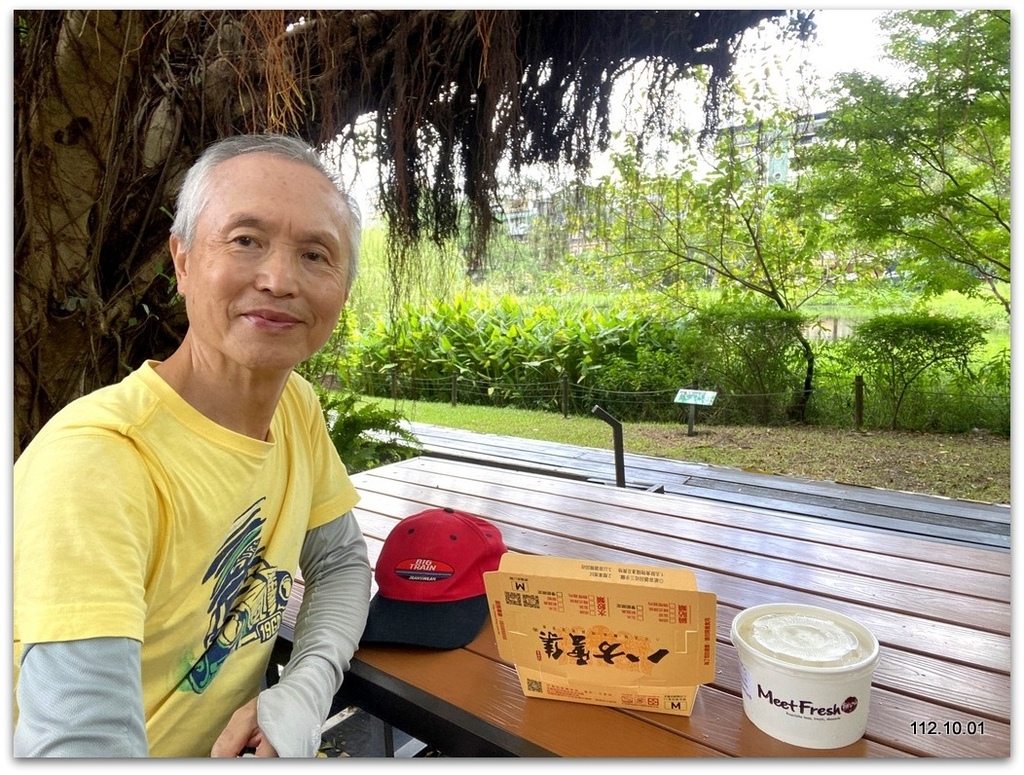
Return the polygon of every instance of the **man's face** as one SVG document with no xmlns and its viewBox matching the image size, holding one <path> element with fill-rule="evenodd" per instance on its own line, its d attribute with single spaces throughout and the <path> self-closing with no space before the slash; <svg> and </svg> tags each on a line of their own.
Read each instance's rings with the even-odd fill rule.
<svg viewBox="0 0 1024 775">
<path fill-rule="evenodd" d="M 331 182 L 311 167 L 266 153 L 248 153 L 219 164 L 211 173 L 207 204 L 199 217 L 193 249 L 186 253 L 179 239 L 170 238 L 180 293 L 185 297 L 194 356 L 207 366 L 229 372 L 236 366 L 255 371 L 288 371 L 322 347 L 332 333 L 346 299 L 350 247 L 342 215 L 345 204 Z"/>
</svg>

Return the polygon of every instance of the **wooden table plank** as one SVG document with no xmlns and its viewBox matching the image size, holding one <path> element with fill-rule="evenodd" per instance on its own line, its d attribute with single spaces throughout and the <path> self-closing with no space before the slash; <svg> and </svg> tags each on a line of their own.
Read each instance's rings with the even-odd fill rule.
<svg viewBox="0 0 1024 775">
<path fill-rule="evenodd" d="M 545 515 L 516 506 L 511 512 L 508 505 L 470 496 L 460 501 L 459 509 L 485 515 L 501 529 L 507 546 L 523 553 L 610 560 L 653 565 L 680 565 L 694 570 L 701 588 L 716 592 L 720 600 L 744 607 L 782 599 L 826 606 L 858 619 L 890 644 L 914 649 L 950 648 L 958 652 L 966 643 L 983 650 L 982 665 L 1000 670 L 1009 670 L 1010 651 L 1006 632 L 988 632 L 1009 627 L 1009 604 L 975 599 L 966 607 L 964 596 L 906 585 L 896 585 L 883 578 L 874 582 L 840 571 L 816 571 L 785 561 L 757 563 L 739 553 L 699 546 L 668 538 L 659 539 L 657 556 L 626 530 L 590 530 L 585 541 L 557 531 L 548 532 Z M 367 507 L 392 496 L 366 496 Z M 514 521 L 529 516 L 530 528 L 521 528 Z M 963 620 L 985 630 L 964 627 Z M 431 505 L 442 506 L 447 502 L 442 498 Z M 913 622 L 913 631 L 908 631 L 907 623 Z"/>
<path fill-rule="evenodd" d="M 939 623 L 915 620 L 914 632 L 908 631 L 906 618 L 896 612 L 890 614 L 887 622 L 883 621 L 884 613 L 874 609 L 877 602 L 869 590 L 864 593 L 873 607 L 840 609 L 833 600 L 803 593 L 802 601 L 837 608 L 858 618 L 868 618 L 885 643 L 889 630 L 900 636 L 885 644 L 898 649 L 880 670 L 884 674 L 891 670 L 893 689 L 907 692 L 910 686 L 936 697 L 971 695 L 977 686 L 982 691 L 993 684 L 990 673 L 971 662 L 971 648 L 982 657 L 980 664 L 996 672 L 1009 672 L 1009 638 L 962 628 L 950 630 Z M 383 481 L 363 488 L 365 505 L 370 508 L 376 498 L 385 498 L 384 512 L 410 512 L 431 505 L 448 504 L 446 491 L 440 482 L 450 484 L 456 480 L 445 465 L 440 468 L 445 475 L 415 483 L 425 463 L 403 467 L 400 479 Z M 778 586 L 751 583 L 724 576 L 717 567 L 711 569 L 716 575 L 699 578 L 702 587 L 716 591 L 723 606 L 731 605 L 737 610 L 748 605 L 778 600 Z M 516 526 L 503 527 L 506 539 L 515 550 L 573 556 L 584 549 L 574 538 L 534 534 L 536 515 L 518 505 L 519 496 L 508 496 L 518 498 L 514 518 L 532 526 L 518 545 Z M 929 648 L 940 649 L 945 647 L 957 652 L 968 651 L 959 681 L 947 670 L 937 670 L 942 665 L 927 653 Z M 487 511 L 491 519 L 500 520 L 507 506 L 500 502 L 467 500 L 461 491 L 459 507 L 475 507 Z M 969 608 L 974 602 L 959 595 L 951 596 L 947 608 Z M 1002 616 L 1002 630 L 1008 627 L 1008 606 L 993 611 L 995 618 L 990 624 L 997 624 Z M 403 488 L 409 488 L 412 499 L 405 507 L 387 499 L 402 497 Z M 988 552 L 997 559 L 996 567 L 1008 573 L 1007 558 L 1000 553 Z M 625 550 L 615 550 L 621 559 L 634 562 L 645 559 Z M 959 569 L 934 568 L 931 575 L 943 578 Z M 387 518 L 378 530 L 382 539 L 395 523 Z M 907 594 L 922 595 L 928 600 L 935 593 L 931 590 L 911 589 Z M 1008 576 L 993 575 L 993 588 L 1008 583 Z M 498 475 L 488 471 L 491 481 L 483 485 L 493 490 Z M 738 585 L 740 597 L 730 600 L 727 592 Z M 987 712 L 997 716 L 1000 704 L 995 702 Z M 916 541 L 929 552 L 934 549 L 929 542 Z M 525 475 L 513 475 L 532 484 L 536 479 Z M 627 494 L 622 497 L 626 503 L 637 500 Z M 913 678 L 923 672 L 928 677 L 923 681 Z M 476 489 L 459 482 L 459 489 Z M 934 635 L 931 642 L 925 635 L 930 629 Z M 643 502 L 649 503 L 657 500 L 647 495 Z M 759 589 L 764 590 L 759 597 L 750 596 Z M 950 554 L 944 553 L 940 560 L 947 562 Z M 934 676 L 935 686 L 926 682 Z M 999 596 L 1008 599 L 1008 590 Z M 579 491 L 586 488 L 569 485 Z M 679 564 L 688 564 L 684 556 Z M 866 557 L 861 560 L 869 568 Z"/>
<path fill-rule="evenodd" d="M 665 735 L 645 720 L 627 716 L 602 706 L 573 704 L 571 728 L 567 726 L 564 703 L 525 697 L 513 668 L 472 650 L 445 650 L 392 646 L 375 646 L 361 649 L 358 655 L 360 660 L 448 704 L 528 742 L 535 749 L 532 755 L 553 751 L 564 757 L 633 757 L 641 754 L 645 757 L 697 757 L 722 756 L 712 747 L 692 740 L 681 734 Z M 426 742 L 437 745 L 444 751 L 444 740 Z M 607 734 L 610 727 L 615 729 L 615 735 Z"/>
<path fill-rule="evenodd" d="M 921 564 L 909 580 L 892 580 L 895 564 L 885 561 L 875 569 L 869 555 L 863 552 L 851 557 L 851 551 L 840 547 L 812 547 L 818 556 L 817 567 L 806 556 L 791 562 L 763 550 L 772 544 L 772 538 L 755 537 L 761 548 L 756 555 L 746 547 L 733 548 L 744 540 L 742 534 L 728 528 L 704 528 L 699 541 L 667 534 L 672 525 L 666 525 L 661 532 L 651 532 L 646 526 L 659 517 L 643 515 L 644 528 L 630 527 L 631 506 L 614 506 L 596 502 L 584 519 L 543 510 L 548 495 L 526 488 L 503 488 L 493 479 L 489 482 L 468 482 L 458 496 L 465 510 L 497 509 L 494 519 L 502 519 L 514 527 L 521 520 L 530 532 L 549 534 L 552 541 L 564 538 L 573 542 L 579 535 L 586 544 L 614 549 L 626 546 L 636 555 L 688 564 L 686 557 L 700 555 L 701 566 L 713 571 L 728 566 L 735 575 L 778 582 L 781 587 L 814 588 L 820 593 L 849 600 L 871 599 L 874 605 L 916 612 L 954 622 L 967 621 L 979 627 L 996 631 L 1008 621 L 1009 577 L 980 573 L 967 569 L 943 569 L 941 575 Z M 403 479 L 383 486 L 385 497 L 400 497 L 403 488 L 430 487 L 432 480 L 430 473 L 418 475 L 414 468 L 403 475 Z M 696 529 L 692 520 L 675 519 L 675 533 Z M 445 493 L 424 489 L 432 495 L 434 505 L 444 505 Z M 976 598 L 969 610 L 963 610 L 963 594 Z M 955 589 L 937 589 L 950 577 L 955 578 Z M 834 570 L 838 567 L 864 568 L 864 574 Z M 795 544 L 785 552 L 800 552 L 802 544 Z M 366 486 L 363 497 L 368 497 L 373 490 Z M 728 546 L 711 545 L 712 539 Z M 777 552 L 782 550 L 779 540 L 775 542 Z M 945 592 L 957 592 L 955 598 Z"/>
<path fill-rule="evenodd" d="M 923 637 L 916 631 L 922 622 L 892 613 L 886 621 L 874 609 L 867 607 L 843 607 L 828 599 L 806 593 L 786 598 L 791 601 L 824 606 L 850 615 L 866 624 L 876 635 L 884 646 L 883 657 L 876 671 L 875 682 L 901 692 L 908 692 L 935 703 L 957 709 L 956 702 L 984 703 L 986 713 L 992 718 L 1009 718 L 1009 691 L 995 691 L 1008 685 L 1010 644 L 1008 636 L 986 636 L 989 640 L 979 639 L 973 630 L 928 623 L 930 637 Z M 703 589 L 715 592 L 719 598 L 719 639 L 726 642 L 733 614 L 745 607 L 766 602 L 779 602 L 778 590 L 772 586 L 758 584 L 753 588 L 764 590 L 761 597 L 738 603 L 722 592 L 725 585 L 698 573 L 698 584 Z M 510 549 L 535 554 L 537 546 L 528 536 L 525 547 L 517 541 L 517 530 L 501 523 L 493 513 L 486 517 L 498 524 Z M 361 515 L 360 520 L 372 532 L 386 536 L 397 520 L 386 518 L 380 520 L 372 514 Z M 544 553 L 559 556 L 579 556 L 577 544 L 544 541 Z M 637 562 L 640 558 L 625 551 L 601 554 L 603 559 L 619 559 L 625 562 Z M 955 664 L 933 657 L 933 653 L 944 653 L 944 646 L 952 653 L 965 654 Z M 411 514 L 422 506 L 417 504 L 408 506 Z M 751 586 L 744 583 L 742 592 L 749 595 Z M 391 512 L 395 504 L 388 503 L 382 507 Z M 984 662 L 998 662 L 996 666 L 985 667 Z M 889 638 L 890 631 L 896 633 L 896 638 Z"/>
<path fill-rule="evenodd" d="M 975 547 L 959 547 L 955 553 L 947 552 L 944 544 L 906 536 L 886 534 L 885 540 L 880 542 L 878 532 L 849 530 L 846 526 L 805 519 L 767 509 L 734 504 L 723 504 L 696 497 L 680 497 L 637 500 L 634 491 L 611 487 L 579 487 L 580 483 L 532 473 L 508 473 L 485 466 L 478 466 L 432 458 L 416 458 L 405 462 L 402 475 L 413 481 L 424 481 L 416 472 L 423 472 L 434 484 L 450 477 L 461 479 L 460 488 L 472 486 L 474 482 L 515 483 L 510 485 L 539 492 L 576 497 L 596 503 L 620 506 L 654 514 L 666 513 L 706 522 L 722 528 L 727 517 L 730 526 L 763 533 L 815 541 L 833 546 L 842 541 L 844 546 L 853 547 L 888 556 L 920 559 L 950 566 L 986 570 L 1010 577 L 1010 558 L 1008 554 Z M 386 467 L 366 472 L 371 482 L 376 475 L 392 479 Z"/>
<path fill-rule="evenodd" d="M 686 717 L 527 697 L 523 694 L 513 668 L 500 662 L 489 623 L 466 649 L 450 651 L 394 646 L 363 647 L 357 655 L 359 660 L 408 685 L 488 723 L 494 727 L 514 733 L 534 747 L 532 756 L 555 750 L 562 757 L 658 757 L 727 756 L 807 758 L 863 756 L 876 757 L 896 757 L 908 755 L 899 748 L 865 738 L 845 748 L 822 751 L 794 747 L 770 737 L 748 721 L 735 697 L 709 686 L 700 688 L 692 716 Z M 468 660 L 463 652 L 469 651 L 479 659 Z M 424 741 L 442 747 L 444 741 Z M 477 727 L 476 734 L 488 734 Z M 486 693 L 480 691 L 481 686 L 489 687 Z"/>
<path fill-rule="evenodd" d="M 859 569 L 870 570 L 870 576 L 938 590 L 956 591 L 983 599 L 1009 603 L 1010 576 L 960 566 L 946 567 L 938 575 L 933 562 L 906 558 L 890 558 L 865 549 L 820 542 L 795 542 L 791 529 L 784 536 L 762 533 L 764 515 L 742 514 L 758 529 L 752 530 L 737 524 L 731 513 L 725 515 L 725 525 L 712 521 L 723 517 L 721 510 L 713 509 L 709 520 L 706 511 L 701 520 L 698 508 L 682 508 L 670 499 L 656 502 L 665 509 L 659 512 L 639 511 L 625 498 L 622 504 L 596 500 L 586 516 L 594 525 L 583 524 L 571 514 L 562 529 L 558 528 L 557 515 L 545 522 L 543 508 L 552 490 L 539 491 L 528 486 L 536 479 L 506 485 L 513 489 L 497 494 L 494 487 L 506 482 L 496 476 L 491 482 L 466 482 L 460 486 L 460 499 L 470 495 L 503 500 L 529 512 L 542 523 L 530 523 L 541 529 L 550 524 L 550 531 L 567 535 L 585 535 L 589 542 L 597 543 L 603 533 L 616 545 L 622 545 L 613 538 L 615 529 L 635 531 L 637 542 L 655 541 L 659 552 L 662 540 L 673 539 L 697 542 L 713 548 L 716 543 L 743 554 L 752 563 L 759 557 L 785 556 L 802 567 L 832 569 L 843 566 L 856 576 Z M 411 469 L 399 485 L 430 484 L 438 473 Z M 607 495 L 602 488 L 597 488 L 594 498 Z M 387 492 L 395 494 L 394 486 L 388 485 Z M 640 550 L 641 546 L 633 542 L 632 547 Z M 580 484 L 570 486 L 580 491 Z"/>
<path fill-rule="evenodd" d="M 661 495 L 426 457 L 367 471 L 353 477 L 363 498 L 355 509 L 373 564 L 389 532 L 404 517 L 431 506 L 449 506 L 481 515 L 499 527 L 511 551 L 692 568 L 700 588 L 718 596 L 716 678 L 701 688 L 691 717 L 524 697 L 513 668 L 501 662 L 489 623 L 468 648 L 445 651 L 387 646 L 365 647 L 357 653 L 350 686 L 387 713 L 408 717 L 459 755 L 672 756 L 1008 758 L 1010 750 L 1010 559 L 1007 553 L 801 520 L 769 510 L 677 496 Z M 732 618 L 748 606 L 783 600 L 819 605 L 850 615 L 875 632 L 883 648 L 874 676 L 866 735 L 844 750 L 820 751 L 786 745 L 759 731 L 744 715 L 740 694 L 738 657 L 728 637 Z M 925 735 L 925 722 L 951 725 L 946 734 Z M 289 609 L 302 598 L 299 583 Z"/>
<path fill-rule="evenodd" d="M 907 698 L 919 717 L 926 708 L 939 704 L 951 710 L 975 713 L 975 718 L 1009 723 L 1011 698 L 1007 688 L 1007 673 L 949 663 L 931 656 L 893 648 L 884 648 L 874 676 L 874 684 Z M 717 639 L 721 658 L 735 664 L 735 650 L 729 642 L 731 619 L 742 610 L 719 602 L 717 622 Z M 739 693 L 738 668 L 723 669 L 724 663 L 719 665 L 717 685 Z M 374 566 L 384 540 L 370 537 L 368 541 L 368 552 Z M 491 657 L 498 659 L 496 645 Z"/>
<path fill-rule="evenodd" d="M 976 520 L 970 521 L 921 512 L 908 513 L 904 510 L 881 506 L 865 506 L 859 509 L 845 507 L 837 508 L 833 499 L 824 500 L 787 494 L 784 498 L 763 489 L 747 486 L 708 486 L 695 478 L 691 478 L 683 485 L 667 484 L 663 490 L 671 495 L 690 496 L 778 511 L 813 519 L 824 519 L 846 526 L 857 526 L 861 529 L 919 538 L 923 536 L 936 543 L 950 543 L 1008 550 L 1010 546 L 1009 525 L 987 523 Z"/>
<path fill-rule="evenodd" d="M 839 749 L 828 755 L 949 756 L 952 749 L 957 757 L 988 757 L 998 750 L 1008 754 L 1010 747 L 1009 724 L 954 709 L 944 711 L 943 720 L 965 723 L 981 721 L 985 726 L 985 735 L 962 735 L 951 741 L 916 733 L 912 721 L 919 721 L 922 713 L 934 717 L 934 707 L 931 703 L 904 696 L 873 685 L 867 732 L 861 742 L 867 748 L 854 750 Z M 743 712 L 740 697 L 739 663 L 735 648 L 727 641 L 720 640 L 717 647 L 716 681 L 699 689 L 693 713 L 690 717 L 677 717 L 641 711 L 629 711 L 634 715 L 673 729 L 696 740 L 715 737 L 714 731 L 728 730 L 726 737 L 742 741 L 740 746 L 726 751 L 735 756 L 791 756 L 793 749 L 763 733 L 751 724 Z M 497 645 L 492 634 L 486 630 L 468 648 L 498 661 Z M 803 755 L 818 756 L 816 752 L 801 750 Z M 892 724 L 895 715 L 904 723 Z"/>
</svg>

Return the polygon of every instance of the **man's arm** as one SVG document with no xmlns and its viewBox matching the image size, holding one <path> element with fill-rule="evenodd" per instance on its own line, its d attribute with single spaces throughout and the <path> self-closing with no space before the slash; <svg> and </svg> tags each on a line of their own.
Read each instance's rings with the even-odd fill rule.
<svg viewBox="0 0 1024 775">
<path fill-rule="evenodd" d="M 292 653 L 279 682 L 259 695 L 258 721 L 269 742 L 281 757 L 314 757 L 320 745 L 321 729 L 363 632 L 368 612 L 371 574 L 366 544 L 354 515 L 349 512 L 344 515 L 310 531 L 306 537 L 300 557 L 304 586 L 303 600 L 296 621 Z"/>
<path fill-rule="evenodd" d="M 17 687 L 18 720 L 14 732 L 13 753 L 14 757 L 94 757 L 107 758 L 144 757 L 148 755 L 141 687 L 141 643 L 130 638 L 107 637 L 64 642 L 25 644 Z"/>
</svg>

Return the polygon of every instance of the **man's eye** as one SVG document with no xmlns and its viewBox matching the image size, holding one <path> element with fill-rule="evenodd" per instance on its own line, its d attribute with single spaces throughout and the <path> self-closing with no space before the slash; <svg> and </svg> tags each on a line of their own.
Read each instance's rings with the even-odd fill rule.
<svg viewBox="0 0 1024 775">
<path fill-rule="evenodd" d="M 253 247 L 257 244 L 255 239 L 249 236 L 241 235 L 242 236 L 235 237 L 233 241 L 240 246 L 245 247 Z"/>
<path fill-rule="evenodd" d="M 310 261 L 319 263 L 327 261 L 327 257 L 325 254 L 314 251 L 307 251 L 304 255 L 305 258 Z"/>
</svg>

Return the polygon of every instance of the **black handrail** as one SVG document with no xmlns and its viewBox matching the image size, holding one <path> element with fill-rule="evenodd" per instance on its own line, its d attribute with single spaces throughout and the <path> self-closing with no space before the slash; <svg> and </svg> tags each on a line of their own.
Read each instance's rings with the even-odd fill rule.
<svg viewBox="0 0 1024 775">
<path fill-rule="evenodd" d="M 625 485 L 624 456 L 623 443 L 622 423 L 612 416 L 599 405 L 594 405 L 592 413 L 607 423 L 612 427 L 613 435 L 614 454 L 616 477 L 616 486 L 624 489 Z"/>
</svg>

